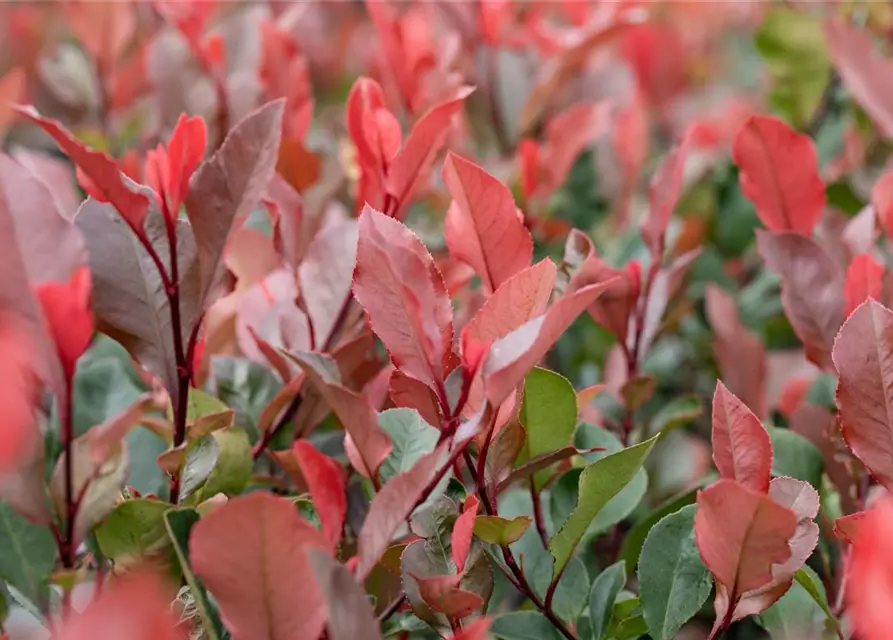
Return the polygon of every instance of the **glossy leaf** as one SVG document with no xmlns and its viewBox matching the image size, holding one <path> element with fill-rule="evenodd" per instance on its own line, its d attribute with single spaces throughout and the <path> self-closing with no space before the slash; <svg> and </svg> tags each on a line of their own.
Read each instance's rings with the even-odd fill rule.
<svg viewBox="0 0 893 640">
<path fill-rule="evenodd" d="M 572 442 L 577 420 L 577 400 L 573 387 L 568 380 L 556 373 L 540 368 L 534 368 L 525 378 L 522 406 L 519 418 L 527 433 L 525 453 L 531 459 L 563 448 Z M 538 490 L 548 479 L 548 473 L 545 469 L 534 474 L 534 484 Z"/>
<path fill-rule="evenodd" d="M 346 510 L 346 474 L 344 469 L 339 463 L 318 451 L 311 443 L 304 440 L 298 440 L 293 444 L 292 451 L 303 476 L 309 488 L 313 502 L 322 524 L 323 532 L 334 549 L 342 539 Z"/>
</svg>

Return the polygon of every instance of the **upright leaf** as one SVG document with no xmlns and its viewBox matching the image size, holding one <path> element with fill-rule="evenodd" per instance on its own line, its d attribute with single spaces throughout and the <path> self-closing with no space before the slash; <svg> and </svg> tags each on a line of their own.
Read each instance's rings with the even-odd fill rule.
<svg viewBox="0 0 893 640">
<path fill-rule="evenodd" d="M 614 606 L 617 597 L 627 580 L 625 562 L 620 561 L 604 569 L 593 582 L 589 598 L 589 605 L 591 636 L 593 640 L 603 640 L 611 624 Z"/>
<path fill-rule="evenodd" d="M 226 271 L 222 261 L 223 250 L 231 230 L 257 206 L 275 172 L 281 133 L 281 125 L 285 99 L 269 103 L 250 113 L 232 128 L 215 154 L 199 167 L 194 176 L 186 200 L 186 211 L 194 233 L 201 284 L 199 298 L 204 309 L 221 294 Z"/>
<path fill-rule="evenodd" d="M 335 561 L 326 553 L 308 549 L 308 558 L 320 587 L 328 609 L 328 637 L 332 640 L 380 640 L 379 626 L 366 593 L 347 568 Z"/>
<path fill-rule="evenodd" d="M 235 640 L 253 640 L 272 638 L 295 640 L 318 636 L 323 630 L 326 618 L 324 599 L 306 554 L 309 549 L 328 550 L 328 542 L 320 532 L 300 517 L 294 505 L 288 500 L 265 493 L 254 493 L 237 497 L 209 514 L 193 527 L 189 549 L 194 571 L 219 603 L 222 619 Z"/>
<path fill-rule="evenodd" d="M 434 450 L 440 437 L 440 431 L 429 424 L 413 409 L 396 408 L 381 412 L 378 416 L 379 426 L 390 437 L 392 445 L 390 453 L 381 466 L 379 471 L 382 481 L 387 481 L 399 473 L 411 469 L 423 455 L 428 454 Z"/>
<path fill-rule="evenodd" d="M 642 234 L 655 260 L 659 261 L 662 257 L 666 232 L 680 195 L 688 151 L 691 139 L 690 132 L 686 132 L 682 139 L 664 159 L 651 180 L 649 192 L 649 214 L 643 223 Z"/>
<path fill-rule="evenodd" d="M 558 450 L 571 444 L 577 421 L 577 399 L 573 387 L 568 380 L 556 373 L 540 368 L 534 368 L 525 378 L 522 407 L 519 418 L 527 433 L 526 452 L 528 458 L 532 458 Z M 547 470 L 537 472 L 534 478 L 534 483 L 537 488 L 541 488 L 549 476 Z"/>
<path fill-rule="evenodd" d="M 893 312 L 873 300 L 868 300 L 857 308 L 844 324 L 834 344 L 833 359 L 839 376 L 836 397 L 842 432 L 847 444 L 854 454 L 888 490 L 893 489 L 893 402 L 889 390 L 893 384 Z"/>
<path fill-rule="evenodd" d="M 360 219 L 360 238 L 357 250 L 357 262 L 354 274 L 353 293 L 366 312 L 373 330 L 382 341 L 397 368 L 433 387 L 442 383 L 446 375 L 446 363 L 451 353 L 453 329 L 452 324 L 452 308 L 441 274 L 421 240 L 401 223 L 367 206 Z"/>
<path fill-rule="evenodd" d="M 729 391 L 721 381 L 717 381 L 713 402 L 712 434 L 713 452 L 713 459 L 722 477 L 733 479 L 752 490 L 763 493 L 768 492 L 772 465 L 772 448 L 770 436 L 759 420 L 742 401 Z"/>
<path fill-rule="evenodd" d="M 875 260 L 870 254 L 865 253 L 856 256 L 851 263 L 847 270 L 844 285 L 844 295 L 846 302 L 845 314 L 849 316 L 858 306 L 869 298 L 877 300 L 881 298 L 883 287 L 884 267 Z"/>
<path fill-rule="evenodd" d="M 510 190 L 501 182 L 470 161 L 454 154 L 449 154 L 443 166 L 443 178 L 454 200 L 447 213 L 444 232 L 451 255 L 473 267 L 482 280 L 485 290 L 489 293 L 496 291 L 502 283 L 530 265 L 533 249 L 532 239 L 516 206 Z"/>
<path fill-rule="evenodd" d="M 603 458 L 586 467 L 579 480 L 578 504 L 561 527 L 549 542 L 549 549 L 555 560 L 553 575 L 558 576 L 563 572 L 577 545 L 592 521 L 606 504 L 630 482 L 644 462 L 659 436 L 655 436 L 651 439 Z"/>
<path fill-rule="evenodd" d="M 673 640 L 682 625 L 698 612 L 711 591 L 711 576 L 700 557 L 695 540 L 694 521 L 697 506 L 690 505 L 664 518 L 651 529 L 645 541 L 639 561 L 638 575 L 643 613 L 651 636 L 657 640 Z"/>
<path fill-rule="evenodd" d="M 336 461 L 321 453 L 307 440 L 298 440 L 293 444 L 292 451 L 310 490 L 312 501 L 321 521 L 323 532 L 333 548 L 337 547 L 342 537 L 346 510 L 346 476 L 344 468 Z"/>
</svg>

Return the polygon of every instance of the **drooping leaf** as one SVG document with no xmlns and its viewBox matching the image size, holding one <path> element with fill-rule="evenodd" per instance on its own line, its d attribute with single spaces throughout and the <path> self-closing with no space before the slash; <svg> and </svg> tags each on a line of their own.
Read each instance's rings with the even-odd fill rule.
<svg viewBox="0 0 893 640">
<path fill-rule="evenodd" d="M 577 420 L 577 400 L 573 387 L 568 380 L 556 373 L 540 368 L 534 368 L 525 378 L 522 407 L 519 418 L 527 433 L 526 448 L 525 452 L 528 458 L 533 458 L 563 448 L 572 442 Z M 548 478 L 547 470 L 536 472 L 533 483 L 537 489 L 541 488 Z"/>
<path fill-rule="evenodd" d="M 0 578 L 18 590 L 37 607 L 43 607 L 48 596 L 48 583 L 49 577 L 55 566 L 56 549 L 54 539 L 48 527 L 31 523 L 18 514 L 4 501 L 0 501 Z"/>
<path fill-rule="evenodd" d="M 533 249 L 532 239 L 519 214 L 510 190 L 501 182 L 470 161 L 451 153 L 444 162 L 443 177 L 453 199 L 445 221 L 445 237 L 452 256 L 472 266 L 481 279 L 487 293 L 495 292 L 504 282 L 530 265 Z"/>
<path fill-rule="evenodd" d="M 825 206 L 825 186 L 819 174 L 817 153 L 811 138 L 792 129 L 781 120 L 771 116 L 753 115 L 744 124 L 735 137 L 732 153 L 734 162 L 738 165 L 741 190 L 755 205 L 757 213 L 766 228 L 774 232 L 793 232 L 809 237 Z"/>
<path fill-rule="evenodd" d="M 626 565 L 622 560 L 603 570 L 593 582 L 589 598 L 589 604 L 591 635 L 593 640 L 603 640 L 611 624 L 614 606 L 617 596 L 626 583 Z"/>
<path fill-rule="evenodd" d="M 189 546 L 193 569 L 218 602 L 223 621 L 235 640 L 266 638 L 299 639 L 318 636 L 324 628 L 326 617 L 324 598 L 314 578 L 314 572 L 306 555 L 308 549 L 328 550 L 328 542 L 322 534 L 298 515 L 298 511 L 290 501 L 264 493 L 253 493 L 235 498 L 203 518 L 192 530 Z"/>
<path fill-rule="evenodd" d="M 744 486 L 758 492 L 764 493 L 768 490 L 771 474 L 773 452 L 770 436 L 759 420 L 741 400 L 729 391 L 721 381 L 717 381 L 713 402 L 713 425 L 712 429 L 713 459 L 721 476 L 735 480 Z"/>
<path fill-rule="evenodd" d="M 870 298 L 877 300 L 881 299 L 883 285 L 884 267 L 875 260 L 870 254 L 865 253 L 856 256 L 851 263 L 847 270 L 844 285 L 844 296 L 846 300 L 845 314 L 849 316 L 861 303 Z"/>
<path fill-rule="evenodd" d="M 769 267 L 782 277 L 782 304 L 794 330 L 804 345 L 807 357 L 821 368 L 831 369 L 831 350 L 834 338 L 844 318 L 844 301 L 842 296 L 843 276 L 833 259 L 812 239 L 793 233 L 772 233 L 757 230 L 757 249 Z"/>
<path fill-rule="evenodd" d="M 200 278 L 199 299 L 203 310 L 220 295 L 226 273 L 222 258 L 226 241 L 232 229 L 250 213 L 260 200 L 274 174 L 281 133 L 281 124 L 285 101 L 277 99 L 248 114 L 232 128 L 215 154 L 197 169 L 185 201 L 187 214 L 194 234 Z"/>
<path fill-rule="evenodd" d="M 555 559 L 554 575 L 560 575 L 577 545 L 592 521 L 603 507 L 632 480 L 659 437 L 655 436 L 651 439 L 608 456 L 589 465 L 580 476 L 578 500 L 577 505 L 565 522 L 549 542 L 550 551 Z"/>
<path fill-rule="evenodd" d="M 336 461 L 321 453 L 307 440 L 298 440 L 293 444 L 292 451 L 309 488 L 313 502 L 321 522 L 323 531 L 333 548 L 337 546 L 342 537 L 346 510 L 346 476 L 344 468 Z"/>
<path fill-rule="evenodd" d="M 379 640 L 381 636 L 378 630 L 379 626 L 366 593 L 347 568 L 331 558 L 328 554 L 310 548 L 307 553 L 310 565 L 319 584 L 328 609 L 328 637 L 332 640 Z"/>
<path fill-rule="evenodd" d="M 446 375 L 445 365 L 451 353 L 453 331 L 451 306 L 442 277 L 430 254 L 417 236 L 401 223 L 367 207 L 360 218 L 360 238 L 357 250 L 357 264 L 354 272 L 353 293 L 366 312 L 373 330 L 383 342 L 395 366 L 406 373 L 431 386 L 442 383 Z"/>
<path fill-rule="evenodd" d="M 694 521 L 696 506 L 690 505 L 666 517 L 653 527 L 645 541 L 639 561 L 638 575 L 643 613 L 652 637 L 658 640 L 672 640 L 681 626 L 698 612 L 711 591 L 711 576 L 701 559 L 695 541 Z"/>
<path fill-rule="evenodd" d="M 868 300 L 857 308 L 844 324 L 834 344 L 833 359 L 839 376 L 836 397 L 843 437 L 853 453 L 885 487 L 893 487 L 893 408 L 888 391 L 893 379 L 893 313 L 878 302 Z"/>
</svg>

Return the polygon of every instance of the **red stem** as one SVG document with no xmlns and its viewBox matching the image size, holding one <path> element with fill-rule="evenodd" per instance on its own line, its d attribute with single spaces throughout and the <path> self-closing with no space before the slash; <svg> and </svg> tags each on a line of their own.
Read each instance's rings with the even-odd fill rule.
<svg viewBox="0 0 893 640">
<path fill-rule="evenodd" d="M 533 505 L 533 509 L 535 524 L 541 540 L 545 548 L 548 549 L 548 537 L 542 512 L 541 497 L 534 485 L 533 479 L 531 477 L 529 484 L 531 497 Z"/>
<path fill-rule="evenodd" d="M 73 475 L 73 444 L 74 436 L 73 413 L 73 372 L 66 372 L 64 399 L 59 405 L 60 421 L 60 426 L 65 462 L 64 466 L 65 524 L 64 537 L 58 538 L 60 555 L 63 566 L 67 571 L 73 569 L 76 561 L 75 526 L 77 511 L 77 505 L 74 494 Z M 66 584 L 63 588 L 63 618 L 66 620 L 71 610 L 71 588 Z"/>
</svg>

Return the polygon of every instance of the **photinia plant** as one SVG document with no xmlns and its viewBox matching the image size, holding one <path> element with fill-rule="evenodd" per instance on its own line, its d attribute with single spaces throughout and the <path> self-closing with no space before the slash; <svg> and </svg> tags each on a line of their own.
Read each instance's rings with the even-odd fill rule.
<svg viewBox="0 0 893 640">
<path fill-rule="evenodd" d="M 880 640 L 889 634 L 893 586 L 893 293 L 889 271 L 893 218 L 891 14 L 879 3 L 510 2 L 152 2 L 59 2 L 0 4 L 0 477 L 0 639 L 423 640 L 827 639 Z"/>
</svg>

